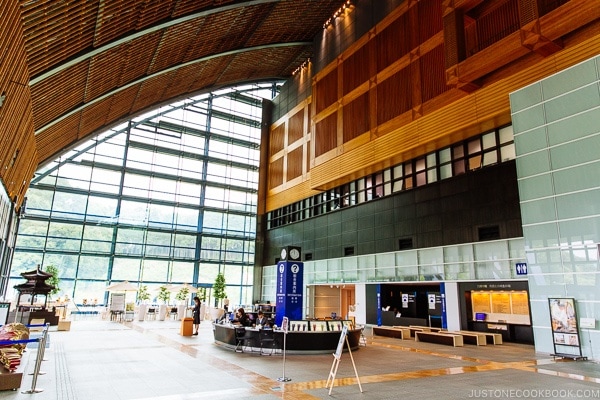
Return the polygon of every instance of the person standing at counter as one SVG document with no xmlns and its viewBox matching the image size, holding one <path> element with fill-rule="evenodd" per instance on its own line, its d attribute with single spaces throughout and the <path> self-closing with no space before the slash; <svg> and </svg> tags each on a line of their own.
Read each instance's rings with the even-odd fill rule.
<svg viewBox="0 0 600 400">
<path fill-rule="evenodd" d="M 247 327 L 245 326 L 250 326 L 251 321 L 243 308 L 240 308 L 236 310 L 236 314 L 234 319 L 232 323 L 237 324 Z"/>
<path fill-rule="evenodd" d="M 199 328 L 200 322 L 200 317 L 201 303 L 199 297 L 198 298 L 197 296 L 193 298 L 194 303 L 193 314 L 193 322 L 194 330 L 193 335 L 198 335 Z"/>
</svg>

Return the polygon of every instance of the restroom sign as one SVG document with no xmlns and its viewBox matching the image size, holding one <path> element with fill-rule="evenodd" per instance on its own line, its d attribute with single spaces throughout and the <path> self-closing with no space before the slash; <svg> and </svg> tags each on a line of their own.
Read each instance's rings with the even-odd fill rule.
<svg viewBox="0 0 600 400">
<path fill-rule="evenodd" d="M 516 263 L 516 267 L 515 265 L 516 271 L 516 275 L 527 275 L 527 264 L 525 263 Z"/>
</svg>

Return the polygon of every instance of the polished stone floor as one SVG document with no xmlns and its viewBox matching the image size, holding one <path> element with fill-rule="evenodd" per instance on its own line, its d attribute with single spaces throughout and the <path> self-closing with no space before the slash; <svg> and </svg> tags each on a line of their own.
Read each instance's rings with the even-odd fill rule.
<svg viewBox="0 0 600 400">
<path fill-rule="evenodd" d="M 72 321 L 71 331 L 49 331 L 49 341 L 40 370 L 45 373 L 36 377 L 35 388 L 44 390 L 38 393 L 26 393 L 34 387 L 32 374 L 38 352 L 34 347 L 25 352 L 22 363 L 23 379 L 20 389 L 0 391 L 0 399 L 15 400 L 127 400 L 131 399 L 174 400 L 249 398 L 256 399 L 454 399 L 483 398 L 503 399 L 520 398 L 570 399 L 600 398 L 600 365 L 594 361 L 555 360 L 547 354 L 536 354 L 532 346 L 512 344 L 456 347 L 375 336 L 366 328 L 367 345 L 351 353 L 342 354 L 331 395 L 326 385 L 334 361 L 333 354 L 311 355 L 281 354 L 269 356 L 246 352 L 238 353 L 214 344 L 211 323 L 203 322 L 198 336 L 184 337 L 179 334 L 180 322 L 174 320 L 121 322 L 94 319 Z M 360 378 L 361 391 L 355 376 Z"/>
</svg>

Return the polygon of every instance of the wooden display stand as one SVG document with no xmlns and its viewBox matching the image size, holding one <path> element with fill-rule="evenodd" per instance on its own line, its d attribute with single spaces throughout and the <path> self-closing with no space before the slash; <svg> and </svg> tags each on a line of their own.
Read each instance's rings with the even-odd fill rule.
<svg viewBox="0 0 600 400">
<path fill-rule="evenodd" d="M 0 390 L 15 390 L 20 388 L 22 380 L 23 372 L 22 374 L 23 367 L 21 364 L 15 371 L 11 372 L 0 366 Z"/>
<path fill-rule="evenodd" d="M 183 318 L 181 322 L 180 331 L 181 336 L 192 336 L 193 332 L 193 318 Z"/>
<path fill-rule="evenodd" d="M 71 321 L 69 320 L 60 320 L 58 323 L 57 331 L 69 331 L 71 326 Z"/>
</svg>

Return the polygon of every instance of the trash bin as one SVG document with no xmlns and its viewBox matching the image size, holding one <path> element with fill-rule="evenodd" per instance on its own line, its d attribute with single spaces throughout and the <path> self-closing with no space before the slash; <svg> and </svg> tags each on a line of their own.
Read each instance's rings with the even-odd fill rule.
<svg viewBox="0 0 600 400">
<path fill-rule="evenodd" d="M 192 336 L 193 332 L 193 318 L 183 318 L 181 322 L 180 333 L 183 336 Z"/>
</svg>

